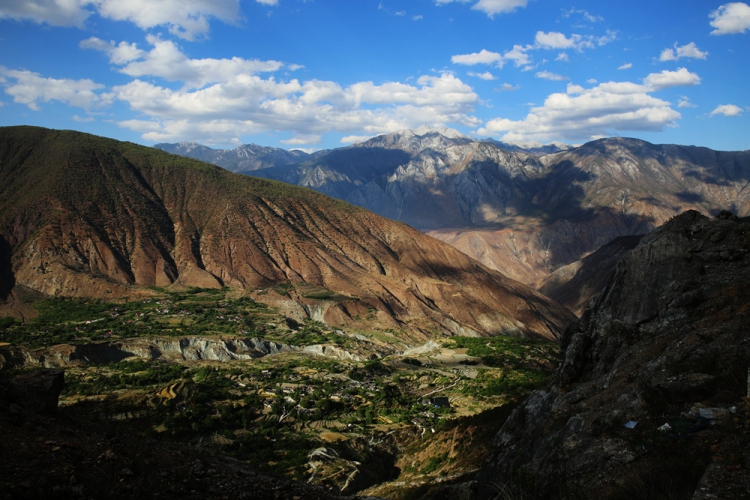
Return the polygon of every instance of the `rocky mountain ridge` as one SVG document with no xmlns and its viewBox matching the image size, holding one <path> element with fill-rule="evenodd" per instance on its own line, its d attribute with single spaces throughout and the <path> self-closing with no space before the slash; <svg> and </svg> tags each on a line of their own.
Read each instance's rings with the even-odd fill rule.
<svg viewBox="0 0 750 500">
<path fill-rule="evenodd" d="M 315 154 L 299 164 L 253 170 L 252 174 L 312 188 L 413 226 L 447 242 L 491 268 L 527 284 L 538 282 L 560 267 L 579 260 L 617 237 L 644 234 L 690 208 L 711 215 L 728 208 L 741 216 L 750 215 L 750 152 L 721 152 L 693 146 L 655 145 L 637 139 L 609 138 L 566 149 L 556 145 L 523 147 L 490 141 L 477 141 L 449 130 L 424 128 L 416 131 L 405 130 L 379 136 L 359 144 Z"/>
<path fill-rule="evenodd" d="M 750 483 L 747 471 L 750 421 L 747 414 L 748 330 L 750 267 L 750 226 L 722 212 L 721 219 L 711 219 L 689 210 L 648 235 L 620 261 L 599 299 L 565 331 L 561 345 L 563 360 L 546 390 L 535 391 L 523 405 L 516 409 L 495 438 L 495 454 L 486 464 L 470 497 L 495 498 L 499 489 L 527 498 L 568 498 L 579 495 L 591 498 L 743 498 Z"/>
<path fill-rule="evenodd" d="M 10 127 L 0 130 L 0 241 L 6 250 L 0 268 L 12 276 L 12 282 L 46 294 L 113 298 L 148 293 L 147 286 L 231 287 L 252 291 L 286 283 L 305 283 L 318 291 L 307 296 L 291 292 L 263 295 L 276 304 L 332 325 L 349 325 L 370 316 L 370 328 L 391 328 L 420 339 L 438 333 L 472 335 L 505 334 L 554 338 L 572 318 L 565 309 L 527 287 L 481 265 L 452 248 L 406 226 L 308 190 L 241 175 L 148 148 L 73 132 L 63 132 L 27 127 Z"/>
<path fill-rule="evenodd" d="M 277 166 L 296 164 L 306 159 L 310 155 L 300 150 L 287 150 L 279 148 L 266 147 L 253 144 L 246 144 L 230 150 L 215 149 L 193 142 L 182 142 L 178 143 L 162 143 L 154 145 L 155 148 L 171 153 L 192 158 L 214 164 L 232 171 L 250 171 Z"/>
</svg>

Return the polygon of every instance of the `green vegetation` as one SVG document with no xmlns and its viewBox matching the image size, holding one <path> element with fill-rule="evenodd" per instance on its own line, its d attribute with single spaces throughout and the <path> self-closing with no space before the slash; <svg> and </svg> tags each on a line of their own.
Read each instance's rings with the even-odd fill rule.
<svg viewBox="0 0 750 500">
<path fill-rule="evenodd" d="M 52 298 L 37 302 L 33 305 L 39 313 L 38 317 L 23 324 L 6 320 L 0 324 L 0 340 L 32 348 L 63 343 L 82 343 L 113 338 L 130 338 L 142 336 L 238 335 L 249 336 L 261 336 L 272 339 L 284 339 L 284 331 L 276 327 L 282 320 L 276 312 L 248 297 L 229 298 L 227 290 L 191 288 L 185 291 L 164 293 L 152 298 L 117 303 L 90 299 Z M 310 328 L 306 332 L 312 334 L 314 329 Z"/>
</svg>

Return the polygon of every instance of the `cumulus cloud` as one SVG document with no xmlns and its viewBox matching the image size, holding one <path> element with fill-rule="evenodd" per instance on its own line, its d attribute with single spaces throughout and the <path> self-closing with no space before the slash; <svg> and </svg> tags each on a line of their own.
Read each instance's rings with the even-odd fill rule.
<svg viewBox="0 0 750 500">
<path fill-rule="evenodd" d="M 679 85 L 696 85 L 701 81 L 697 76 L 682 68 L 678 71 L 649 74 L 641 84 L 631 82 L 607 82 L 588 88 L 573 84 L 568 84 L 566 91 L 549 95 L 542 106 L 533 107 L 523 120 L 512 120 L 502 117 L 491 120 L 477 130 L 477 134 L 501 136 L 504 141 L 550 140 L 555 139 L 578 140 L 610 135 L 615 131 L 659 131 L 674 124 L 681 117 L 680 113 L 671 108 L 671 104 L 649 94 L 662 89 Z"/>
<path fill-rule="evenodd" d="M 551 49 L 563 49 L 574 48 L 580 40 L 580 35 L 573 35 L 569 38 L 559 32 L 553 32 L 545 33 L 539 30 L 536 34 L 535 39 L 536 45 L 539 47 Z"/>
<path fill-rule="evenodd" d="M 0 0 L 0 18 L 9 18 L 17 20 L 27 20 L 57 26 L 72 26 L 83 27 L 85 21 L 94 11 L 102 17 L 120 21 L 128 21 L 145 30 L 164 25 L 174 35 L 189 40 L 208 34 L 210 19 L 215 18 L 227 23 L 237 23 L 241 17 L 239 0 L 51 0 Z M 264 4 L 275 5 L 277 0 L 262 0 Z"/>
<path fill-rule="evenodd" d="M 503 68 L 506 62 L 512 61 L 515 67 L 522 67 L 524 72 L 533 69 L 530 52 L 536 50 L 561 50 L 574 49 L 580 51 L 593 48 L 597 45 L 603 45 L 617 38 L 616 33 L 609 31 L 606 36 L 598 37 L 574 34 L 567 36 L 559 32 L 549 32 L 537 31 L 534 44 L 521 45 L 516 43 L 511 49 L 502 54 L 484 49 L 479 52 L 452 56 L 451 61 L 455 64 L 470 65 L 485 64 Z M 562 52 L 557 55 L 556 61 L 568 61 L 568 55 Z"/>
<path fill-rule="evenodd" d="M 472 9 L 484 12 L 490 17 L 492 17 L 496 14 L 511 12 L 521 7 L 526 7 L 528 0 L 480 0 L 472 6 Z M 439 5 L 456 2 L 459 3 L 468 3 L 474 0 L 435 0 L 435 4 Z"/>
<path fill-rule="evenodd" d="M 173 90 L 139 80 L 113 88 L 117 98 L 129 104 L 132 109 L 152 118 L 148 120 L 131 120 L 119 123 L 125 127 L 143 133 L 143 139 L 157 141 L 196 140 L 217 143 L 232 141 L 243 135 L 273 130 L 294 132 L 293 144 L 310 144 L 318 142 L 323 133 L 332 131 L 376 134 L 414 127 L 426 122 L 455 123 L 476 126 L 481 122 L 471 115 L 479 98 L 471 88 L 452 74 L 444 73 L 438 76 L 425 75 L 416 80 L 416 86 L 392 81 L 377 86 L 372 82 L 360 82 L 344 88 L 334 82 L 314 80 L 303 82 L 295 80 L 284 82 L 243 74 L 198 90 Z"/>
<path fill-rule="evenodd" d="M 537 78 L 545 79 L 553 81 L 564 81 L 569 79 L 568 77 L 547 71 L 543 71 L 535 73 Z"/>
<path fill-rule="evenodd" d="M 115 20 L 132 22 L 142 29 L 146 30 L 158 26 L 166 26 L 173 35 L 189 40 L 207 34 L 209 30 L 209 19 L 215 18 L 228 23 L 236 23 L 240 18 L 240 11 L 239 0 L 161 0 L 157 2 L 150 0 L 85 0 L 93 5 L 101 16 Z"/>
<path fill-rule="evenodd" d="M 374 136 L 366 135 L 350 135 L 342 138 L 340 141 L 343 144 L 352 144 L 364 142 L 372 138 Z"/>
<path fill-rule="evenodd" d="M 495 80 L 496 78 L 493 74 L 489 72 L 479 73 L 471 72 L 466 73 L 470 76 L 479 78 L 486 81 Z"/>
<path fill-rule="evenodd" d="M 685 96 L 679 96 L 678 108 L 694 108 L 698 107 L 698 106 L 690 101 L 689 97 Z"/>
<path fill-rule="evenodd" d="M 618 67 L 618 70 L 626 70 L 632 68 L 632 63 L 626 63 Z"/>
<path fill-rule="evenodd" d="M 278 0 L 256 0 L 258 3 L 270 6 L 274 6 L 278 5 Z"/>
<path fill-rule="evenodd" d="M 569 58 L 567 53 L 561 51 L 555 59 L 555 61 L 558 61 L 569 62 Z"/>
<path fill-rule="evenodd" d="M 498 53 L 489 51 L 483 48 L 480 52 L 476 53 L 457 55 L 452 56 L 451 61 L 455 64 L 459 64 L 472 66 L 479 64 L 494 64 L 501 68 L 504 63 L 504 59 L 502 55 Z"/>
<path fill-rule="evenodd" d="M 114 41 L 106 42 L 95 37 L 81 41 L 80 47 L 105 52 L 109 57 L 112 64 L 123 66 L 119 71 L 132 77 L 153 76 L 163 78 L 169 81 L 181 81 L 191 88 L 200 88 L 207 84 L 226 80 L 236 75 L 278 71 L 283 66 L 282 62 L 274 61 L 249 60 L 236 57 L 229 59 L 191 59 L 181 52 L 174 42 L 161 39 L 152 35 L 147 35 L 147 42 L 154 47 L 149 52 L 138 48 L 136 44 L 123 42 L 116 45 Z M 293 70 L 301 68 L 294 65 L 289 68 Z"/>
<path fill-rule="evenodd" d="M 709 34 L 718 35 L 745 33 L 750 27 L 750 7 L 746 3 L 738 2 L 724 4 L 708 16 L 713 20 L 709 23 L 715 29 Z"/>
<path fill-rule="evenodd" d="M 670 71 L 666 70 L 659 73 L 653 73 L 648 75 L 644 80 L 644 85 L 651 91 L 656 91 L 671 87 L 682 86 L 692 86 L 700 84 L 700 78 L 697 74 L 689 72 L 686 68 L 680 68 L 675 71 Z"/>
<path fill-rule="evenodd" d="M 494 15 L 513 11 L 519 8 L 526 7 L 528 0 L 479 0 L 476 4 L 472 6 L 472 9 L 478 10 L 486 13 L 489 17 L 493 17 Z"/>
<path fill-rule="evenodd" d="M 13 70 L 0 66 L 0 70 L 6 93 L 13 97 L 14 102 L 24 104 L 34 111 L 40 111 L 39 102 L 57 101 L 87 110 L 110 102 L 110 94 L 95 92 L 104 89 L 103 85 L 96 83 L 89 79 L 83 79 L 79 80 L 46 78 L 37 73 L 25 70 Z"/>
<path fill-rule="evenodd" d="M 11 19 L 19 21 L 27 20 L 41 24 L 47 24 L 53 26 L 73 26 L 82 28 L 86 19 L 93 13 L 82 8 L 80 0 L 0 0 L 0 19 Z"/>
<path fill-rule="evenodd" d="M 521 87 L 518 85 L 514 85 L 507 83 L 503 83 L 501 86 L 494 90 L 501 91 L 514 91 L 519 89 Z"/>
<path fill-rule="evenodd" d="M 667 48 L 662 51 L 659 58 L 660 61 L 670 61 L 685 57 L 699 59 L 706 59 L 709 53 L 699 50 L 694 42 L 692 42 L 686 45 L 678 46 L 676 42 L 673 49 Z"/>
<path fill-rule="evenodd" d="M 720 114 L 725 116 L 730 117 L 740 116 L 743 111 L 740 107 L 733 104 L 724 104 L 716 107 L 710 114 L 712 116 Z"/>
</svg>

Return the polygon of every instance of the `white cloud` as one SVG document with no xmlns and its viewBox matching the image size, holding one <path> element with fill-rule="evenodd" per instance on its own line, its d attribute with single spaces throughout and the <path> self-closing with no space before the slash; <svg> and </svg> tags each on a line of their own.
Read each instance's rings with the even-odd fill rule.
<svg viewBox="0 0 750 500">
<path fill-rule="evenodd" d="M 733 104 L 718 105 L 710 114 L 712 116 L 716 115 L 721 114 L 728 117 L 732 117 L 741 116 L 743 111 L 740 107 Z"/>
<path fill-rule="evenodd" d="M 511 12 L 520 7 L 526 7 L 528 0 L 480 0 L 471 8 L 485 12 L 489 17 L 493 17 L 496 14 Z"/>
<path fill-rule="evenodd" d="M 708 16 L 713 20 L 709 23 L 715 29 L 709 34 L 718 35 L 745 33 L 750 27 L 750 6 L 742 2 L 726 3 Z"/>
<path fill-rule="evenodd" d="M 548 50 L 573 49 L 581 51 L 586 48 L 591 49 L 597 45 L 602 45 L 608 43 L 616 38 L 616 33 L 608 31 L 606 36 L 598 37 L 573 34 L 569 37 L 559 32 L 548 32 L 538 31 L 535 36 L 535 43 L 524 45 L 516 44 L 509 50 L 502 54 L 484 49 L 476 53 L 457 55 L 452 56 L 451 61 L 455 64 L 472 65 L 483 64 L 494 65 L 499 68 L 503 68 L 504 64 L 509 61 L 513 62 L 515 67 L 520 67 L 524 71 L 529 71 L 535 68 L 531 60 L 530 51 L 544 49 Z M 568 55 L 562 52 L 557 55 L 556 61 L 568 61 Z"/>
<path fill-rule="evenodd" d="M 567 11 L 564 11 L 563 16 L 566 18 L 570 18 L 574 14 L 580 14 L 586 21 L 591 22 L 600 22 L 604 20 L 602 16 L 590 14 L 587 10 L 580 10 L 572 8 Z"/>
<path fill-rule="evenodd" d="M 501 86 L 494 90 L 501 91 L 515 91 L 519 89 L 521 87 L 518 85 L 514 85 L 507 83 L 503 83 Z"/>
<path fill-rule="evenodd" d="M 632 63 L 626 63 L 618 67 L 618 70 L 626 70 L 632 68 Z"/>
<path fill-rule="evenodd" d="M 91 116 L 83 117 L 77 116 L 79 115 L 75 115 L 71 118 L 75 121 L 80 123 L 87 122 L 91 122 L 95 121 L 95 118 Z"/>
<path fill-rule="evenodd" d="M 483 80 L 488 81 L 495 80 L 496 78 L 493 74 L 489 72 L 479 73 L 471 72 L 466 73 L 470 76 L 479 78 Z"/>
<path fill-rule="evenodd" d="M 496 64 L 500 68 L 504 64 L 503 57 L 501 54 L 483 49 L 480 52 L 460 55 L 455 55 L 451 57 L 451 61 L 455 64 L 469 65 L 471 66 L 479 64 Z"/>
<path fill-rule="evenodd" d="M 351 144 L 364 142 L 372 138 L 374 136 L 366 135 L 350 135 L 342 138 L 340 141 L 343 144 Z"/>
<path fill-rule="evenodd" d="M 527 52 L 533 47 L 529 45 L 524 46 L 518 45 L 514 45 L 512 50 L 506 52 L 503 57 L 505 60 L 509 60 L 513 61 L 515 66 L 518 67 L 530 64 L 531 60 Z"/>
<path fill-rule="evenodd" d="M 87 18 L 94 12 L 105 18 L 131 22 L 144 30 L 165 25 L 172 34 L 188 40 L 205 35 L 209 32 L 209 20 L 215 18 L 227 23 L 237 23 L 241 17 L 239 0 L 54 0 L 0 0 L 0 19 L 29 20 L 56 26 L 74 26 L 82 28 Z M 277 0 L 257 0 L 268 5 L 275 5 Z"/>
<path fill-rule="evenodd" d="M 553 81 L 564 81 L 569 79 L 568 77 L 547 71 L 543 71 L 535 73 L 537 78 L 545 79 Z"/>
<path fill-rule="evenodd" d="M 690 101 L 689 97 L 685 96 L 679 96 L 678 108 L 694 108 L 698 107 L 697 105 L 691 102 Z"/>
<path fill-rule="evenodd" d="M 92 12 L 82 8 L 80 0 L 0 0 L 0 19 L 10 18 L 17 21 L 28 20 L 41 24 L 45 23 L 54 26 L 73 26 L 82 28 L 86 19 L 90 16 Z"/>
<path fill-rule="evenodd" d="M 678 85 L 695 85 L 701 82 L 699 77 L 682 68 L 675 72 L 666 71 L 649 75 L 640 84 L 629 82 L 605 82 L 588 89 L 579 85 L 568 84 L 566 92 L 550 94 L 542 106 L 532 108 L 523 120 L 512 120 L 500 117 L 489 121 L 476 131 L 478 135 L 502 135 L 502 140 L 506 141 L 591 139 L 595 137 L 612 135 L 613 131 L 659 131 L 671 126 L 681 117 L 680 113 L 670 107 L 671 103 L 649 95 L 653 92 Z"/>
<path fill-rule="evenodd" d="M 669 61 L 676 60 L 683 57 L 699 59 L 706 59 L 708 52 L 704 52 L 699 50 L 694 42 L 687 44 L 688 45 L 679 46 L 679 48 L 675 42 L 674 49 L 667 48 L 662 51 L 659 58 L 660 61 Z"/>
<path fill-rule="evenodd" d="M 360 82 L 344 88 L 333 82 L 313 80 L 302 83 L 296 80 L 277 82 L 273 78 L 263 79 L 255 75 L 241 75 L 199 90 L 172 90 L 139 80 L 114 88 L 117 98 L 129 104 L 132 109 L 152 118 L 148 120 L 131 120 L 119 123 L 123 126 L 142 133 L 144 139 L 156 141 L 195 140 L 216 143 L 232 141 L 243 135 L 269 131 L 293 131 L 295 135 L 288 144 L 310 144 L 318 142 L 322 134 L 331 131 L 376 134 L 418 126 L 424 123 L 459 123 L 475 127 L 482 122 L 470 115 L 479 99 L 472 89 L 449 72 L 437 76 L 426 75 L 417 79 L 416 86 L 392 81 L 378 86 L 372 82 Z"/>
<path fill-rule="evenodd" d="M 278 0 L 256 0 L 258 3 L 270 6 L 274 6 L 278 5 Z"/>
<path fill-rule="evenodd" d="M 100 16 L 120 21 L 130 21 L 145 30 L 159 26 L 166 26 L 173 35 L 189 40 L 205 35 L 209 32 L 209 20 L 213 17 L 228 23 L 236 23 L 241 18 L 239 0 L 162 0 L 158 1 L 150 0 L 81 0 L 86 3 L 93 4 Z"/>
<path fill-rule="evenodd" d="M 617 38 L 617 31 L 607 30 L 607 34 L 603 36 L 593 38 L 599 46 L 603 46 L 616 40 Z"/>
<path fill-rule="evenodd" d="M 550 49 L 567 49 L 576 47 L 577 43 L 580 39 L 580 35 L 572 35 L 569 39 L 564 34 L 557 32 L 553 32 L 545 33 L 541 31 L 537 31 L 535 38 L 535 42 L 538 47 Z"/>
<path fill-rule="evenodd" d="M 561 51 L 555 59 L 555 61 L 558 61 L 569 62 L 569 58 L 567 53 Z"/>
<path fill-rule="evenodd" d="M 414 21 L 422 20 L 423 18 L 423 16 L 421 15 L 415 15 L 410 18 Z"/>
<path fill-rule="evenodd" d="M 153 35 L 148 35 L 147 40 L 154 48 L 148 52 L 137 48 L 136 44 L 106 42 L 93 36 L 79 43 L 80 47 L 102 51 L 108 55 L 112 64 L 123 66 L 119 71 L 132 77 L 153 76 L 163 78 L 169 81 L 181 81 L 191 88 L 200 88 L 207 84 L 226 80 L 238 75 L 277 71 L 284 65 L 279 61 L 270 61 L 248 60 L 236 57 L 229 59 L 190 59 L 171 41 L 163 40 Z M 292 70 L 301 68 L 296 66 L 289 66 Z"/>
<path fill-rule="evenodd" d="M 653 73 L 647 76 L 644 80 L 644 85 L 651 91 L 656 91 L 677 86 L 692 86 L 700 84 L 700 78 L 697 74 L 689 72 L 686 68 L 680 68 L 676 71 L 670 71 L 666 70 L 659 73 Z"/>
<path fill-rule="evenodd" d="M 490 17 L 492 17 L 496 14 L 511 12 L 520 7 L 526 7 L 528 0 L 480 0 L 472 6 L 472 9 L 484 12 Z M 436 5 L 441 5 L 455 2 L 460 3 L 468 3 L 474 0 L 434 0 Z"/>
<path fill-rule="evenodd" d="M 320 148 L 316 147 L 305 148 L 295 147 L 296 148 L 291 148 L 290 151 L 300 151 L 304 152 L 308 154 L 311 154 L 315 152 L 320 150 Z"/>
<path fill-rule="evenodd" d="M 13 97 L 14 102 L 27 105 L 31 110 L 40 111 L 39 102 L 58 101 L 87 110 L 97 106 L 108 104 L 110 99 L 108 94 L 98 94 L 94 91 L 102 90 L 104 86 L 86 78 L 80 80 L 45 78 L 37 73 L 24 70 L 10 70 L 0 65 L 0 73 L 4 78 L 5 93 Z"/>
</svg>

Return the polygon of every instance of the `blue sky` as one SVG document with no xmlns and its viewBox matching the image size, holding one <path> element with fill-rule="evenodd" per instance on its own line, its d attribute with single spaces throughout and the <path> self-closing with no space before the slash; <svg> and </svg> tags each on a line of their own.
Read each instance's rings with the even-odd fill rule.
<svg viewBox="0 0 750 500">
<path fill-rule="evenodd" d="M 699 0 L 660 0 L 628 2 L 521 0 L 0 0 L 0 125 L 26 124 L 78 130 L 141 143 L 192 141 L 224 148 L 246 143 L 310 150 L 339 147 L 379 134 L 422 125 L 446 125 L 470 135 L 516 142 L 584 142 L 601 136 L 634 136 L 656 143 L 692 144 L 722 150 L 750 150 L 750 7 L 746 3 Z"/>
</svg>

